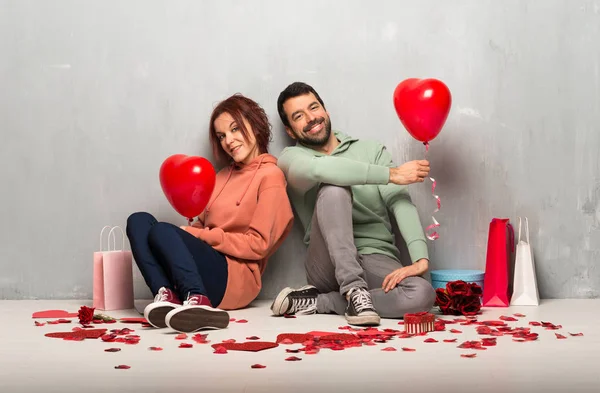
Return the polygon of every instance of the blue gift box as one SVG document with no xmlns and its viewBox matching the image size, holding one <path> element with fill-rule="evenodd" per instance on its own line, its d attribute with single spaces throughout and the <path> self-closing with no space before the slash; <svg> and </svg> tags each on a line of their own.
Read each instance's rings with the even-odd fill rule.
<svg viewBox="0 0 600 393">
<path fill-rule="evenodd" d="M 455 281 L 460 280 L 464 281 L 468 283 L 475 283 L 480 286 L 483 291 L 484 277 L 484 272 L 477 270 L 468 270 L 448 269 L 443 270 L 437 270 L 431 271 L 431 275 L 432 285 L 434 289 L 441 288 L 445 288 L 447 282 Z"/>
</svg>

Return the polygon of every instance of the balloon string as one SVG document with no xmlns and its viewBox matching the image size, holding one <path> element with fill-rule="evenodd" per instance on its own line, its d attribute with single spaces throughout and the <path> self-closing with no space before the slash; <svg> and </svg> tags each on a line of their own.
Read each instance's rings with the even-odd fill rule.
<svg viewBox="0 0 600 393">
<path fill-rule="evenodd" d="M 427 238 L 433 241 L 439 238 L 439 234 L 434 230 L 431 234 L 427 233 L 436 228 L 441 226 L 432 214 L 433 224 L 429 225 L 425 230 Z M 437 183 L 433 177 L 429 177 L 432 183 L 432 196 L 436 199 L 437 207 L 434 213 L 438 212 L 441 208 L 441 200 L 439 196 L 435 194 L 435 190 Z M 427 160 L 429 150 L 429 143 L 425 142 L 425 156 Z"/>
</svg>

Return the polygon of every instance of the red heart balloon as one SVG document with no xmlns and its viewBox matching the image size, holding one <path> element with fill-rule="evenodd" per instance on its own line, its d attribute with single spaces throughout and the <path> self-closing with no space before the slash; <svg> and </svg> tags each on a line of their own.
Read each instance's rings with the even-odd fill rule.
<svg viewBox="0 0 600 393">
<path fill-rule="evenodd" d="M 160 181 L 163 192 L 170 203 L 177 212 L 190 220 L 201 213 L 206 206 L 214 189 L 216 174 L 212 165 L 206 158 L 179 154 L 168 157 L 162 164 L 160 170 Z"/>
<path fill-rule="evenodd" d="M 450 92 L 447 86 L 441 81 L 434 79 L 423 79 L 411 78 L 401 82 L 396 88 L 394 92 L 394 105 L 398 116 L 400 120 L 409 133 L 416 139 L 422 142 L 427 143 L 434 139 L 440 132 L 448 116 L 452 101 Z"/>
</svg>

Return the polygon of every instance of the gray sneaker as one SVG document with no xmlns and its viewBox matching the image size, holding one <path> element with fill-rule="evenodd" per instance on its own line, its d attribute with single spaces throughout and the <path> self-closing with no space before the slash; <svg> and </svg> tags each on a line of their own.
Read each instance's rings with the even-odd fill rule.
<svg viewBox="0 0 600 393">
<path fill-rule="evenodd" d="M 271 309 L 274 315 L 280 316 L 285 314 L 290 315 L 296 314 L 303 315 L 313 314 L 317 311 L 316 306 L 317 296 L 319 293 L 316 287 L 309 285 L 296 289 L 294 289 L 289 287 L 285 288 L 280 292 L 271 305 Z"/>
<path fill-rule="evenodd" d="M 348 304 L 346 309 L 345 316 L 349 324 L 354 325 L 380 325 L 380 317 L 373 305 L 370 292 L 366 289 L 358 287 L 353 287 L 348 293 Z"/>
</svg>

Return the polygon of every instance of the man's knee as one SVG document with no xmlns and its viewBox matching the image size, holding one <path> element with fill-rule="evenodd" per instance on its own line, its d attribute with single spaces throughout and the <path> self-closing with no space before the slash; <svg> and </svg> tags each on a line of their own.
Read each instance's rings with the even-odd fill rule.
<svg viewBox="0 0 600 393">
<path fill-rule="evenodd" d="M 426 280 L 421 277 L 412 277 L 413 285 L 414 296 L 413 298 L 415 302 L 413 306 L 418 310 L 414 312 L 429 311 L 433 306 L 435 302 L 436 297 L 436 293 L 431 284 Z"/>
<path fill-rule="evenodd" d="M 376 307 L 381 316 L 385 318 L 403 318 L 404 314 L 430 311 L 434 304 L 435 300 L 435 291 L 429 282 L 421 277 L 409 277 L 403 280 L 402 284 L 393 290 L 383 295 L 382 300 Z"/>
<path fill-rule="evenodd" d="M 318 193 L 317 203 L 339 203 L 344 200 L 352 201 L 352 195 L 350 187 L 337 186 L 328 184 L 324 184 L 320 186 Z"/>
</svg>

